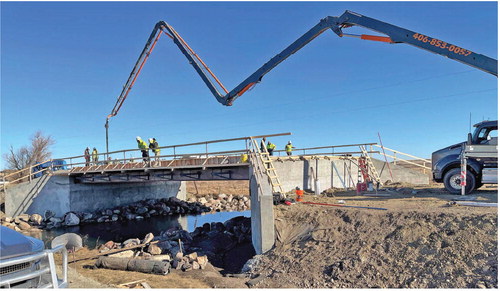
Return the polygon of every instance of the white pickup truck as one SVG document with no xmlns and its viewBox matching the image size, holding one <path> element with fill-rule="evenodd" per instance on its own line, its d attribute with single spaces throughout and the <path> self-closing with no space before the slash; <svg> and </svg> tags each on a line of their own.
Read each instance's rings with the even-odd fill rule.
<svg viewBox="0 0 500 291">
<path fill-rule="evenodd" d="M 52 249 L 45 249 L 43 241 L 22 234 L 4 226 L 0 226 L 0 288 L 64 288 L 68 287 L 67 272 L 68 258 L 66 249 L 64 245 L 60 245 Z M 59 252 L 62 254 L 62 261 L 61 276 L 58 276 L 54 254 Z"/>
</svg>

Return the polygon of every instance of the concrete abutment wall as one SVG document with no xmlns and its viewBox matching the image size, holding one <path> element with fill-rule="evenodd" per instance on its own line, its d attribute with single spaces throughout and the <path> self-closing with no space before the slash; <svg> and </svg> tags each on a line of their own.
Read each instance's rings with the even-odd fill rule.
<svg viewBox="0 0 500 291">
<path fill-rule="evenodd" d="M 184 200 L 186 196 L 185 186 L 185 182 L 173 181 L 137 182 L 133 183 L 103 183 L 97 184 L 75 183 L 74 178 L 66 175 L 53 175 L 47 182 L 38 194 L 30 199 L 29 206 L 24 212 L 30 214 L 38 213 L 43 215 L 46 210 L 52 210 L 57 216 L 61 216 L 70 211 L 79 211 L 92 212 L 100 209 L 111 208 L 117 206 L 126 205 L 140 200 L 149 199 L 167 198 L 174 196 Z M 21 201 L 24 201 L 29 193 L 30 186 L 36 183 L 36 179 L 30 182 L 25 182 L 15 186 L 10 187 L 6 192 L 6 202 L 5 209 L 8 216 L 13 215 L 20 205 Z"/>
<path fill-rule="evenodd" d="M 282 158 L 274 160 L 273 162 L 285 192 L 291 191 L 297 187 L 308 190 L 315 190 L 315 179 L 318 178 L 318 187 L 320 192 L 330 188 L 343 188 L 342 180 L 347 187 L 355 187 L 358 180 L 358 169 L 356 160 L 351 161 L 334 157 L 327 158 L 319 157 L 314 158 L 293 159 Z M 415 184 L 429 184 L 429 175 L 421 173 L 396 165 L 390 165 L 393 178 L 391 178 L 387 165 L 384 167 L 385 162 L 371 158 L 379 174 L 384 166 L 381 177 L 382 184 L 388 180 L 395 182 L 403 182 Z"/>
</svg>

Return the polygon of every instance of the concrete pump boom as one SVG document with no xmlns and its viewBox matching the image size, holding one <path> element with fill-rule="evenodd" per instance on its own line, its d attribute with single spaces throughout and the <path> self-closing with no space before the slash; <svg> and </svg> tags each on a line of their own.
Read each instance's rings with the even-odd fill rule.
<svg viewBox="0 0 500 291">
<path fill-rule="evenodd" d="M 365 40 L 380 41 L 392 44 L 397 43 L 405 43 L 446 57 L 455 60 L 497 76 L 497 60 L 440 40 L 371 18 L 347 10 L 339 17 L 329 16 L 323 19 L 286 48 L 263 65 L 232 90 L 228 91 L 207 66 L 174 29 L 164 21 L 160 21 L 156 24 L 127 81 L 124 86 L 112 111 L 106 118 L 106 147 L 108 151 L 108 120 L 117 114 L 154 47 L 162 33 L 170 37 L 179 48 L 200 76 L 216 99 L 223 105 L 230 106 L 239 97 L 249 89 L 261 81 L 264 75 L 326 30 L 330 29 L 339 36 L 358 37 Z M 341 30 L 354 26 L 360 26 L 386 35 L 388 36 L 358 35 L 346 34 Z M 226 94 L 221 94 L 212 81 L 213 79 Z"/>
</svg>

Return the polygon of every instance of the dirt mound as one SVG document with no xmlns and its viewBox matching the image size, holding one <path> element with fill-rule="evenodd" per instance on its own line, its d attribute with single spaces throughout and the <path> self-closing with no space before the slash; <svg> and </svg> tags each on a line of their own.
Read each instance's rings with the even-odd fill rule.
<svg viewBox="0 0 500 291">
<path fill-rule="evenodd" d="M 186 181 L 186 190 L 189 197 L 193 197 L 198 195 L 217 194 L 226 193 L 224 194 L 243 195 L 249 195 L 249 182 L 246 180 L 237 180 L 235 181 L 230 180 L 226 181 Z"/>
<path fill-rule="evenodd" d="M 497 233 L 498 225 L 496 209 L 488 213 L 415 212 L 373 211 L 302 205 L 280 206 L 276 208 L 277 243 L 275 248 L 263 256 L 259 256 L 259 262 L 252 272 L 254 276 L 258 274 L 264 274 L 268 277 L 256 286 L 260 288 L 337 288 L 365 288 L 369 287 L 388 288 L 475 288 L 479 287 L 498 288 L 498 268 Z"/>
</svg>

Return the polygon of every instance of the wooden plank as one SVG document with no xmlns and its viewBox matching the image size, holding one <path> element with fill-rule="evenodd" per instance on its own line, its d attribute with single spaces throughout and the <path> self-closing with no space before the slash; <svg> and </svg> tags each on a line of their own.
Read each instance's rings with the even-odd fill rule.
<svg viewBox="0 0 500 291">
<path fill-rule="evenodd" d="M 143 247 L 149 244 L 151 244 L 150 245 L 159 243 L 161 241 L 154 241 L 144 244 L 135 245 L 130 247 L 112 250 L 107 252 L 99 253 L 95 255 L 91 255 L 86 257 L 77 259 L 70 262 L 68 263 L 72 263 L 84 260 L 87 260 L 92 259 L 111 254 L 122 252 L 128 250 L 130 250 Z"/>
</svg>

